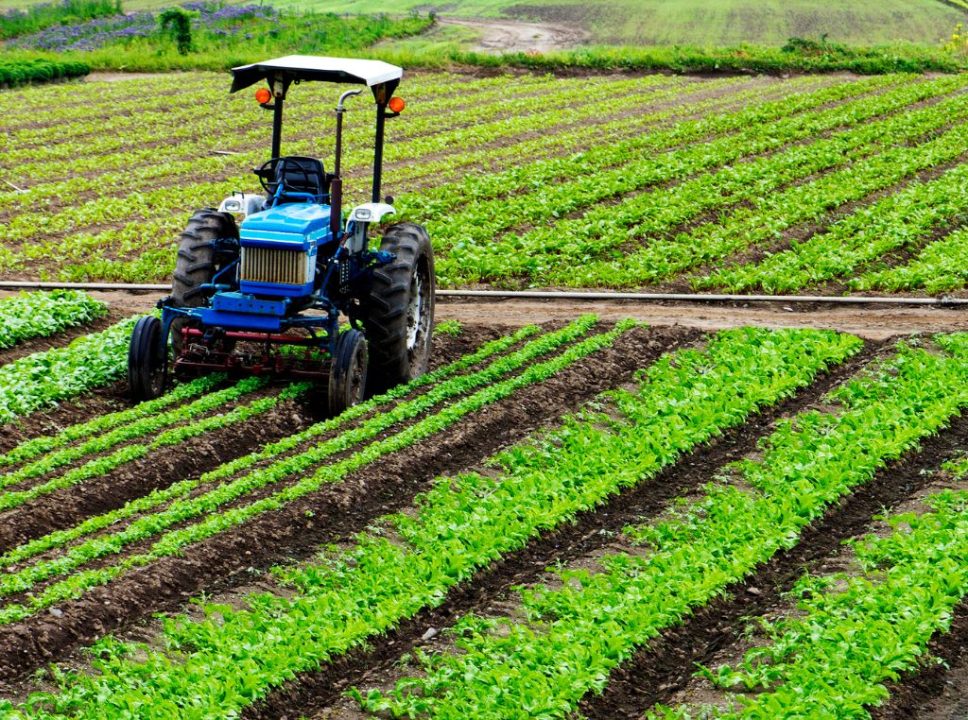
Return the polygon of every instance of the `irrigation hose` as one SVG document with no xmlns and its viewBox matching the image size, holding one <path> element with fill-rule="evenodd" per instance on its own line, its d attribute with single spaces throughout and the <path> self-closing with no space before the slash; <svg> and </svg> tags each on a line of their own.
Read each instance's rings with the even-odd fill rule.
<svg viewBox="0 0 968 720">
<path fill-rule="evenodd" d="M 958 307 L 968 307 L 968 298 L 959 298 L 947 296 L 935 297 L 830 296 L 806 295 L 764 295 L 677 293 L 605 292 L 469 290 L 436 290 L 436 297 L 441 298 L 496 300 L 563 300 L 575 302 L 619 301 L 632 302 L 686 302 L 709 303 L 757 303 L 867 305 Z M 30 281 L 0 281 L 0 290 L 36 290 L 69 289 L 97 291 L 156 292 L 168 292 L 171 286 L 167 284 L 80 283 L 69 283 Z"/>
</svg>

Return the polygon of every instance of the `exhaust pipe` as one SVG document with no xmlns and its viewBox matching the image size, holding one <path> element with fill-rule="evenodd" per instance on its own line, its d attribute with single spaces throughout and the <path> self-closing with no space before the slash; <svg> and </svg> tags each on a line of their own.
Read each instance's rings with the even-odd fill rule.
<svg viewBox="0 0 968 720">
<path fill-rule="evenodd" d="M 344 101 L 350 97 L 361 94 L 362 90 L 348 90 L 340 96 L 336 109 L 336 136 L 335 147 L 334 174 L 330 187 L 331 220 L 330 225 L 334 239 L 341 229 L 342 201 L 341 172 L 342 134 L 343 116 L 345 112 Z"/>
</svg>

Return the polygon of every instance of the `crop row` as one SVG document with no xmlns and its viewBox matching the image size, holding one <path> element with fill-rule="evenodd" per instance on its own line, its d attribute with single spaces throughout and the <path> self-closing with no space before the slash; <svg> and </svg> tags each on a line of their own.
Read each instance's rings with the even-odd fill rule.
<svg viewBox="0 0 968 720">
<path fill-rule="evenodd" d="M 115 112 L 132 116 L 142 108 L 161 111 L 169 110 L 204 96 L 217 97 L 225 102 L 233 96 L 228 95 L 225 75 L 220 73 L 193 72 L 164 74 L 151 77 L 133 76 L 128 81 L 107 87 L 115 90 L 109 104 L 102 104 L 106 87 L 101 83 L 50 87 L 40 91 L 28 89 L 17 95 L 7 94 L 0 96 L 0 109 L 5 116 L 22 124 L 29 122 L 47 126 L 79 120 L 94 121 L 112 117 Z M 506 87 L 508 77 L 504 75 L 483 78 L 463 77 L 458 90 L 454 86 L 444 87 L 452 76 L 442 73 L 429 72 L 405 79 L 408 99 L 429 99 L 454 98 L 497 87 Z M 547 76 L 528 75 L 517 78 L 517 87 L 524 88 L 547 83 Z M 325 102 L 330 96 L 323 88 L 310 86 L 299 89 L 316 102 Z M 312 114 L 311 107 L 292 107 L 292 112 Z"/>
<path fill-rule="evenodd" d="M 869 271 L 851 282 L 851 287 L 860 290 L 885 290 L 891 292 L 902 290 L 923 290 L 932 294 L 941 293 L 968 287 L 968 228 L 958 228 L 936 241 L 927 245 L 910 262 L 892 268 Z"/>
<path fill-rule="evenodd" d="M 33 338 L 50 336 L 68 328 L 86 324 L 106 315 L 107 311 L 105 304 L 80 291 L 60 290 L 49 292 L 23 292 L 16 296 L 0 301 L 0 350 L 9 348 L 18 343 Z"/>
<path fill-rule="evenodd" d="M 553 97 L 563 103 L 549 110 L 549 99 L 543 96 L 509 96 L 498 92 L 474 112 L 482 115 L 482 123 L 472 123 L 462 108 L 453 108 L 454 125 L 448 126 L 447 117 L 431 111 L 408 115 L 405 124 L 390 127 L 400 138 L 387 145 L 387 159 L 398 162 L 474 142 L 478 143 L 525 129 L 541 129 L 553 118 L 560 123 L 601 113 L 601 103 L 610 98 L 614 108 L 631 108 L 649 99 L 655 88 L 682 86 L 679 82 L 658 77 L 652 79 L 628 79 L 599 83 L 566 82 Z M 249 107 L 234 113 L 200 115 L 191 108 L 181 110 L 182 120 L 161 116 L 163 123 L 155 127 L 148 125 L 138 128 L 140 149 L 132 151 L 124 138 L 109 134 L 92 140 L 83 139 L 49 148 L 33 148 L 12 152 L 12 161 L 22 161 L 17 171 L 35 183 L 63 178 L 67 160 L 74 172 L 116 170 L 153 157 L 163 160 L 171 156 L 186 157 L 179 140 L 207 137 L 207 147 L 211 148 L 213 137 L 223 139 L 232 149 L 266 145 L 268 129 L 264 123 L 253 123 L 253 115 L 263 112 L 249 100 Z M 348 167 L 372 161 L 371 128 L 361 119 L 348 126 L 344 160 Z M 287 137 L 287 148 L 296 153 L 319 146 L 319 128 L 292 132 Z M 84 147 L 83 156 L 77 157 L 79 147 Z M 505 113 L 515 113 L 510 117 L 500 117 Z M 299 120 L 291 119 L 294 129 Z"/>
<path fill-rule="evenodd" d="M 901 145 L 859 160 L 844 169 L 821 175 L 806 182 L 757 199 L 745 207 L 738 208 L 716 222 L 709 222 L 670 238 L 644 236 L 636 239 L 637 248 L 619 260 L 595 261 L 574 269 L 570 277 L 572 285 L 585 286 L 593 285 L 624 286 L 654 283 L 710 262 L 718 261 L 730 255 L 776 241 L 795 226 L 820 222 L 832 211 L 848 203 L 861 201 L 873 193 L 887 189 L 911 176 L 940 164 L 955 161 L 963 152 L 968 126 L 958 125 L 936 137 L 913 147 Z M 561 274 L 550 274 L 548 281 L 553 283 Z M 697 278 L 696 284 L 701 286 L 704 281 Z"/>
<path fill-rule="evenodd" d="M 771 293 L 796 290 L 805 286 L 842 277 L 888 253 L 908 249 L 916 249 L 937 228 L 946 226 L 968 210 L 968 165 L 958 165 L 930 182 L 914 183 L 900 191 L 863 208 L 803 243 L 797 243 L 787 250 L 772 255 L 758 263 L 751 263 L 721 270 L 703 279 L 700 287 L 720 287 L 732 292 L 760 289 Z M 939 281 L 946 279 L 950 285 L 953 276 L 941 270 Z M 956 278 L 960 270 L 953 266 Z"/>
<path fill-rule="evenodd" d="M 344 429 L 353 422 L 392 403 L 425 386 L 438 384 L 486 360 L 502 354 L 516 344 L 536 334 L 540 330 L 534 325 L 524 327 L 512 334 L 487 343 L 476 351 L 450 364 L 357 405 L 336 417 L 317 424 L 300 433 L 296 433 L 279 442 L 270 444 L 259 451 L 237 459 L 198 479 L 187 479 L 130 502 L 118 509 L 86 520 L 76 527 L 55 532 L 27 543 L 4 554 L 0 565 L 10 567 L 50 550 L 63 547 L 80 538 L 91 535 L 137 515 L 159 508 L 176 499 L 188 496 L 204 483 L 230 477 L 262 461 L 278 458 L 305 442 Z M 186 391 L 190 388 L 193 395 L 205 390 L 197 385 L 205 378 L 181 386 L 162 398 L 136 406 L 133 410 L 167 399 L 172 403 L 179 394 L 188 395 Z M 90 423 L 85 423 L 68 429 L 51 439 L 62 443 L 65 432 L 71 435 L 65 442 L 81 437 Z M 110 428 L 128 421 L 127 410 L 106 417 L 111 419 Z M 28 448 L 33 457 L 35 440 L 31 440 L 10 452 L 14 456 L 22 455 L 21 449 Z M 150 416 L 150 412 L 137 418 Z M 79 432 L 71 432 L 76 427 Z"/>
<path fill-rule="evenodd" d="M 52 452 L 81 440 L 90 439 L 119 427 L 138 423 L 173 405 L 183 402 L 213 389 L 225 378 L 218 374 L 212 374 L 180 385 L 172 391 L 156 399 L 144 402 L 122 411 L 100 415 L 88 421 L 66 427 L 55 435 L 41 436 L 28 440 L 7 452 L 0 455 L 0 467 L 8 467 L 35 460 Z"/>
<path fill-rule="evenodd" d="M 211 138 L 203 135 L 194 140 L 184 142 L 166 159 L 156 155 L 150 164 L 118 170 L 95 170 L 60 180 L 33 185 L 22 193 L 0 194 L 0 207 L 6 213 L 34 209 L 45 204 L 75 204 L 100 190 L 107 182 L 121 195 L 148 186 L 192 183 L 200 176 L 231 176 L 240 188 L 250 182 L 237 174 L 240 168 L 259 163 L 265 156 L 257 141 L 243 149 L 236 146 L 237 155 L 205 156 L 211 148 Z M 649 94 L 649 105 L 676 98 L 682 106 L 629 116 L 627 110 L 582 119 L 578 122 L 558 125 L 556 135 L 542 134 L 529 140 L 524 139 L 535 133 L 509 134 L 474 149 L 462 148 L 457 153 L 429 155 L 407 163 L 393 162 L 393 149 L 388 160 L 388 178 L 397 186 L 405 186 L 417 180 L 471 166 L 530 157 L 527 146 L 534 145 L 562 150 L 568 147 L 580 150 L 585 146 L 576 140 L 574 126 L 579 125 L 583 133 L 580 137 L 587 143 L 590 132 L 626 136 L 635 134 L 636 130 L 685 110 L 696 112 L 755 97 L 762 89 L 741 91 L 723 98 L 714 97 L 702 102 L 687 104 L 688 95 L 682 96 L 682 89 L 673 87 Z M 349 177 L 368 166 L 347 164 Z M 301 150 L 310 153 L 315 149 L 305 145 Z M 717 83 L 724 88 L 738 83 Z M 563 148 L 553 141 L 558 140 L 565 144 Z M 202 157 L 188 158 L 194 152 Z M 796 87 L 784 88 L 795 93 Z M 706 92 L 717 88 L 703 87 Z"/>
<path fill-rule="evenodd" d="M 86 111 L 64 114 L 59 122 L 43 121 L 42 116 L 25 118 L 24 126 L 11 134 L 15 159 L 30 161 L 67 159 L 66 148 L 77 143 L 90 142 L 92 153 L 106 156 L 123 149 L 123 140 L 126 135 L 144 128 L 151 140 L 165 140 L 153 134 L 166 125 L 180 133 L 184 133 L 184 124 L 198 116 L 192 110 L 190 102 L 179 102 L 180 95 L 161 94 L 157 99 L 124 100 L 117 114 L 104 116 L 104 106 L 92 101 Z M 212 100 L 220 106 L 227 106 L 225 131 L 246 130 L 241 118 L 255 116 L 259 111 L 252 99 L 251 91 L 235 96 L 228 95 L 224 76 L 217 79 L 207 76 L 204 90 L 212 94 Z M 300 128 L 315 115 L 318 119 L 319 102 L 332 102 L 315 92 L 306 93 L 302 87 L 299 91 L 301 102 L 287 109 L 287 116 Z M 418 96 L 415 100 L 420 114 L 424 109 L 437 112 L 454 110 L 455 98 L 430 98 L 423 100 Z M 488 102 L 498 90 L 492 86 L 483 90 L 468 88 L 468 99 Z M 93 128 L 103 125 L 108 137 L 100 137 Z M 45 145 L 43 140 L 56 130 L 55 142 Z M 143 128 L 139 126 L 136 110 L 142 111 Z M 29 150 L 39 151 L 36 157 L 30 155 Z M 190 95 L 197 96 L 202 89 L 196 89 Z"/>
<path fill-rule="evenodd" d="M 588 174 L 615 168 L 658 152 L 667 151 L 722 135 L 733 136 L 755 125 L 763 125 L 826 105 L 852 100 L 876 90 L 891 87 L 882 79 L 879 83 L 866 82 L 822 88 L 815 91 L 743 108 L 727 113 L 680 121 L 670 127 L 648 134 L 631 136 L 618 143 L 588 147 L 577 156 L 542 158 L 518 165 L 496 174 L 471 176 L 458 182 L 441 185 L 403 199 L 401 206 L 403 213 L 413 213 L 420 217 L 442 217 L 444 213 L 457 207 L 462 207 L 462 217 L 470 213 L 470 217 L 486 216 L 487 202 L 514 197 L 520 190 L 535 194 L 550 185 L 558 187 L 573 181 L 578 174 Z M 907 87 L 915 83 L 909 79 L 900 87 Z M 933 90 L 943 92 L 950 86 L 946 85 Z"/>
<path fill-rule="evenodd" d="M 857 94 L 886 81 L 879 78 L 878 83 L 868 82 L 835 87 L 799 98 L 794 101 L 769 103 L 762 107 L 704 121 L 685 121 L 671 130 L 655 134 L 646 134 L 618 144 L 606 144 L 581 156 L 557 163 L 547 161 L 536 163 L 535 172 L 504 172 L 479 183 L 463 183 L 431 192 L 422 204 L 433 203 L 433 210 L 441 217 L 453 217 L 453 205 L 496 192 L 506 194 L 518 188 L 526 188 L 535 200 L 531 204 L 542 210 L 549 208 L 549 201 L 538 192 L 549 179 L 588 172 L 599 165 L 606 167 L 624 162 L 634 153 L 671 147 L 676 143 L 701 138 L 705 133 L 729 131 L 746 127 L 753 121 L 779 117 Z M 142 254 L 141 258 L 125 271 L 132 278 L 161 262 L 162 266 L 171 265 L 168 249 L 145 252 L 144 235 L 163 238 L 173 236 L 177 222 L 170 217 L 159 221 L 133 222 L 120 228 L 73 235 L 71 245 L 73 273 L 90 271 L 94 275 L 117 270 L 115 261 L 101 263 L 93 262 L 92 257 L 99 246 L 109 249 L 112 255 L 128 255 L 136 251 Z M 163 188 L 146 194 L 133 206 L 125 199 L 105 204 L 90 203 L 90 212 L 103 217 L 138 215 L 140 205 L 145 216 L 152 217 L 167 207 L 181 208 L 206 203 L 211 197 L 225 194 L 231 189 L 227 183 L 209 183 L 178 189 L 177 193 Z M 40 252 L 41 241 L 18 251 L 6 250 L 1 260 L 7 265 L 21 264 Z M 512 225 L 517 219 L 507 208 L 472 207 L 462 210 L 462 215 L 504 218 L 510 217 Z M 944 81 L 937 81 L 922 92 L 944 92 Z M 33 233 L 26 215 L 17 220 L 28 234 Z M 84 215 L 71 212 L 71 223 L 81 222 Z M 451 226 L 467 228 L 475 225 L 450 222 Z M 446 238 L 435 238 L 435 243 L 446 243 Z"/>
<path fill-rule="evenodd" d="M 594 326 L 595 318 L 587 315 L 559 331 L 549 333 L 476 372 L 454 377 L 431 387 L 426 393 L 402 402 L 329 439 L 285 458 L 276 459 L 332 425 L 322 424 L 220 467 L 201 477 L 177 483 L 177 492 L 166 491 L 166 505 L 153 514 L 141 514 L 121 530 L 83 542 L 52 560 L 41 560 L 0 581 L 0 596 L 31 589 L 36 581 L 66 574 L 91 561 L 119 553 L 132 543 L 153 540 L 150 551 L 122 559 L 118 564 L 82 572 L 35 593 L 25 605 L 11 604 L 0 608 L 0 624 L 20 620 L 56 602 L 75 597 L 132 569 L 179 552 L 186 546 L 225 531 L 270 510 L 274 510 L 320 489 L 324 484 L 339 482 L 343 477 L 392 452 L 437 433 L 467 415 L 557 371 L 562 358 L 576 359 L 608 344 L 629 326 L 581 342 L 555 359 L 530 366 L 520 374 L 500 379 L 534 360 L 580 338 Z M 288 479 L 296 481 L 257 500 L 239 504 L 243 499 Z M 377 439 L 395 425 L 433 410 L 427 416 L 385 438 Z M 324 461 L 359 445 L 351 457 L 326 465 Z M 190 493 L 218 481 L 224 481 L 200 495 Z M 111 519 L 115 522 L 129 511 L 124 508 Z M 450 405 L 443 405 L 449 399 L 465 395 Z M 104 517 L 90 521 L 104 527 Z M 227 482 L 248 467 L 251 471 Z M 274 460 L 270 465 L 258 466 L 264 460 Z"/>
<path fill-rule="evenodd" d="M 701 716 L 721 718 L 832 717 L 870 717 L 867 708 L 881 704 L 889 695 L 886 684 L 917 668 L 933 635 L 947 631 L 955 608 L 968 593 L 968 493 L 945 491 L 926 498 L 927 512 L 898 514 L 887 519 L 894 531 L 886 536 L 870 535 L 853 544 L 855 561 L 861 565 L 861 576 L 808 576 L 798 584 L 798 616 L 760 625 L 771 644 L 748 650 L 737 668 L 723 666 L 708 674 L 720 688 L 743 688 L 737 707 Z M 677 706 L 654 714 L 665 720 L 692 717 L 688 709 Z M 840 588 L 831 586 L 842 579 Z"/>
<path fill-rule="evenodd" d="M 881 467 L 916 447 L 920 441 L 944 428 L 968 403 L 968 355 L 938 355 L 901 344 L 897 355 L 876 371 L 843 384 L 829 399 L 841 403 L 842 411 L 830 414 L 808 411 L 782 423 L 762 447 L 762 459 L 746 459 L 737 464 L 738 483 L 710 485 L 705 497 L 673 513 L 673 518 L 628 530 L 647 550 L 603 557 L 601 572 L 562 571 L 560 587 L 535 586 L 523 592 L 520 619 L 470 617 L 457 624 L 456 651 L 421 657 L 424 674 L 403 678 L 388 696 L 376 691 L 358 696 L 368 710 L 387 710 L 394 717 L 476 718 L 493 717 L 567 717 L 585 694 L 603 689 L 610 672 L 663 630 L 678 623 L 781 550 L 796 545 L 802 530 L 855 488 L 867 483 Z M 798 714 L 795 705 L 778 714 L 767 713 L 756 717 L 820 717 L 824 714 Z"/>
<path fill-rule="evenodd" d="M 0 226 L 7 242 L 23 242 L 42 237 L 49 238 L 95 225 L 100 226 L 142 218 L 150 218 L 201 205 L 209 205 L 239 187 L 240 178 L 173 187 L 156 186 L 138 193 L 107 198 L 101 197 L 56 211 L 28 206 Z M 558 122 L 565 123 L 600 114 L 599 103 L 611 89 L 605 88 L 581 103 L 571 103 L 563 109 L 535 114 L 524 113 L 510 121 L 500 120 L 411 140 L 394 145 L 387 155 L 400 163 L 470 144 L 486 143 L 500 137 L 544 127 L 554 113 Z M 158 161 L 159 152 L 146 138 L 147 149 L 120 155 L 119 168 L 150 160 L 152 164 Z M 91 162 L 100 168 L 110 165 L 102 157 L 90 154 L 72 162 L 76 172 L 82 172 L 84 163 Z M 190 126 L 193 136 L 208 138 L 214 130 Z M 359 164 L 368 163 L 370 151 L 360 147 Z M 313 154 L 308 148 L 301 150 L 296 143 L 288 149 L 297 154 Z M 631 107 L 635 106 L 638 97 L 630 95 L 620 101 Z M 254 154 L 245 162 L 238 163 L 239 168 L 258 160 L 258 155 Z M 174 151 L 182 158 L 187 149 L 177 145 Z M 343 160 L 348 166 L 353 164 L 352 152 Z M 62 167 L 63 163 L 52 160 L 50 167 Z M 566 92 L 561 101 L 569 104 L 570 98 Z M 589 93 L 587 88 L 579 88 L 576 93 Z M 137 157 L 139 152 L 146 153 L 145 159 Z M 70 149 L 76 155 L 78 149 Z"/>
<path fill-rule="evenodd" d="M 75 111 L 56 124 L 57 137 L 54 143 L 45 143 L 53 128 L 49 125 L 36 126 L 32 123 L 9 134 L 20 159 L 29 159 L 30 155 L 21 151 L 44 145 L 38 159 L 64 159 L 61 146 L 87 140 L 92 140 L 92 151 L 100 153 L 106 148 L 114 148 L 125 133 L 136 132 L 141 128 L 152 134 L 165 125 L 176 128 L 198 116 L 187 103 L 178 103 L 178 96 L 163 95 L 158 98 L 143 98 L 126 101 L 118 110 L 128 110 L 105 117 L 102 106 L 95 104 L 84 112 Z M 428 97 L 426 92 L 407 93 L 407 98 L 418 116 L 432 113 L 460 117 L 452 112 L 473 102 L 493 108 L 491 101 L 496 97 L 508 95 L 506 89 L 492 83 L 482 87 L 470 83 L 463 96 Z M 208 77 L 204 88 L 236 112 L 226 116 L 226 131 L 246 128 L 239 115 L 251 117 L 254 107 L 250 91 L 233 98 L 228 97 L 224 75 L 215 79 Z M 291 118 L 297 132 L 304 129 L 304 124 L 319 116 L 318 105 L 332 100 L 309 86 L 310 92 L 306 93 L 304 88 L 299 89 L 299 103 L 287 108 L 287 118 Z M 523 97 L 550 91 L 555 87 L 542 78 L 531 77 L 518 88 L 513 97 Z M 104 142 L 95 127 L 115 136 L 103 147 L 97 143 Z M 360 127 L 348 132 L 347 139 L 361 132 Z M 565 90 L 576 85 L 576 81 L 564 81 Z M 190 94 L 197 96 L 198 88 Z"/>
<path fill-rule="evenodd" d="M 82 336 L 63 348 L 56 348 L 17 359 L 0 367 L 0 423 L 5 423 L 35 410 L 47 407 L 91 389 L 108 384 L 122 377 L 127 367 L 127 348 L 134 321 L 132 317 L 115 324 L 103 331 Z"/>
<path fill-rule="evenodd" d="M 178 445 L 190 438 L 242 421 L 272 409 L 280 399 L 298 396 L 309 388 L 306 384 L 297 385 L 275 396 L 260 399 L 225 413 L 209 414 L 264 387 L 266 383 L 262 378 L 248 378 L 233 386 L 210 393 L 195 401 L 144 419 L 83 443 L 57 451 L 0 477 L 0 511 L 13 509 L 44 495 L 105 475 L 123 465 L 144 457 L 157 448 Z M 122 446 L 110 454 L 98 457 L 58 475 L 56 471 L 85 457 L 106 451 L 117 446 Z M 7 489 L 37 478 L 44 478 L 43 482 L 16 490 Z M 149 440 L 145 438 L 160 430 L 164 430 Z"/>
<path fill-rule="evenodd" d="M 824 331 L 725 331 L 711 341 L 706 351 L 684 351 L 664 359 L 647 372 L 638 392 L 616 392 L 616 405 L 624 409 L 622 421 L 594 410 L 567 421 L 563 428 L 532 443 L 503 452 L 493 463 L 497 478 L 473 474 L 441 479 L 419 500 L 415 514 L 384 519 L 400 537 L 392 542 L 381 528 L 359 536 L 354 547 L 280 575 L 297 587 L 285 596 L 251 595 L 248 608 L 209 607 L 203 622 L 177 617 L 165 622 L 165 652 L 138 646 L 136 657 L 112 640 L 98 645 L 97 675 L 71 673 L 58 675 L 59 692 L 36 697 L 10 717 L 120 717 L 135 711 L 142 717 L 212 718 L 235 714 L 279 685 L 402 621 L 422 608 L 441 603 L 450 589 L 489 563 L 626 487 L 646 480 L 690 448 L 743 421 L 747 415 L 806 384 L 824 368 L 858 350 L 857 339 Z M 581 344 L 550 362 L 563 368 Z M 602 343 L 610 336 L 600 335 L 584 343 Z"/>
<path fill-rule="evenodd" d="M 883 148 L 883 144 L 917 138 L 951 121 L 949 116 L 968 113 L 968 103 L 961 97 L 875 122 L 863 122 L 923 99 L 928 88 L 918 86 L 837 107 L 757 126 L 741 134 L 636 161 L 608 172 L 544 191 L 540 200 L 531 196 L 505 201 L 505 210 L 494 220 L 494 209 L 472 219 L 471 227 L 446 229 L 430 224 L 433 237 L 446 249 L 449 233 L 460 243 L 438 262 L 438 272 L 445 282 L 492 281 L 518 276 L 540 279 L 557 273 L 559 279 L 568 274 L 573 263 L 613 254 L 644 229 L 656 236 L 715 208 L 759 198 L 799 178 L 848 163 Z M 628 195 L 617 204 L 599 205 L 577 217 L 546 225 L 542 221 L 659 182 L 677 179 L 714 167 L 723 169 L 705 173 L 664 190 Z M 808 144 L 796 144 L 776 154 L 758 155 L 841 126 L 851 128 Z M 520 235 L 511 234 L 494 241 L 494 235 L 509 224 L 523 222 L 538 226 Z M 746 162 L 729 165 L 744 156 L 753 156 Z M 472 210 L 467 206 L 461 214 L 465 216 Z"/>
</svg>

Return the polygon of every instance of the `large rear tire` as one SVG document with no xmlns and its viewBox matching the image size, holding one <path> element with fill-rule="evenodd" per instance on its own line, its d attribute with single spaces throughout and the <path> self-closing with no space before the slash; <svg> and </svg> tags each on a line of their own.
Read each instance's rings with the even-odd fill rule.
<svg viewBox="0 0 968 720">
<path fill-rule="evenodd" d="M 332 359 L 328 390 L 328 410 L 330 416 L 337 416 L 348 408 L 359 403 L 363 399 L 366 386 L 368 369 L 368 359 L 367 342 L 363 334 L 359 330 L 351 329 L 342 333 L 337 340 L 335 355 Z"/>
<path fill-rule="evenodd" d="M 421 226 L 413 223 L 400 223 L 389 228 L 383 238 L 381 249 L 396 256 L 392 262 L 374 270 L 372 287 L 362 306 L 362 318 L 370 353 L 368 394 L 383 392 L 403 382 L 407 382 L 426 372 L 430 360 L 435 299 L 435 281 L 433 251 L 427 231 Z"/>
<path fill-rule="evenodd" d="M 157 317 L 147 316 L 139 319 L 133 329 L 129 345 L 128 368 L 129 391 L 132 399 L 139 402 L 159 397 L 165 390 L 167 378 L 168 354 L 167 340 L 161 337 L 161 323 Z"/>
<path fill-rule="evenodd" d="M 199 307 L 207 303 L 211 290 L 203 286 L 211 283 L 216 273 L 237 255 L 217 251 L 214 241 L 222 239 L 239 239 L 239 232 L 234 217 L 227 213 L 220 213 L 213 209 L 207 208 L 195 212 L 184 231 L 180 236 L 176 264 L 172 279 L 171 304 L 176 307 Z M 181 329 L 186 321 L 177 318 L 172 324 L 172 340 L 176 354 L 180 353 L 182 337 Z"/>
</svg>

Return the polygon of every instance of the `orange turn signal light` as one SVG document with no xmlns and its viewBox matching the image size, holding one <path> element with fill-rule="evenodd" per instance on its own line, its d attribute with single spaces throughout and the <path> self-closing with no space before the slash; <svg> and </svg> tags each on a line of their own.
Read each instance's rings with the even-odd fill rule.
<svg viewBox="0 0 968 720">
<path fill-rule="evenodd" d="M 259 88 L 255 94 L 255 98 L 260 104 L 264 105 L 270 102 L 272 98 L 271 91 L 267 88 Z"/>
<path fill-rule="evenodd" d="M 400 113 L 405 109 L 406 105 L 405 101 L 401 97 L 395 96 L 390 99 L 388 106 L 391 111 L 395 113 Z"/>
</svg>

